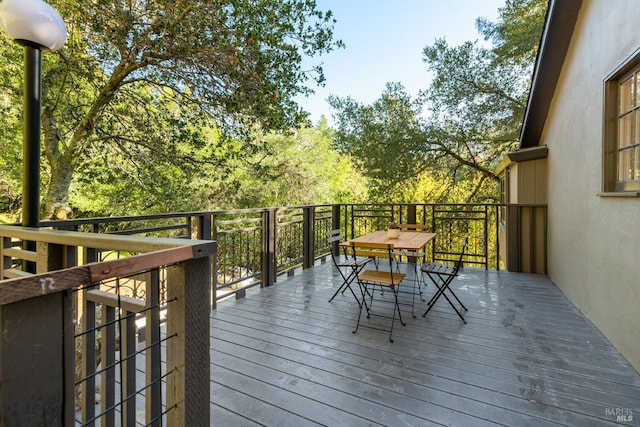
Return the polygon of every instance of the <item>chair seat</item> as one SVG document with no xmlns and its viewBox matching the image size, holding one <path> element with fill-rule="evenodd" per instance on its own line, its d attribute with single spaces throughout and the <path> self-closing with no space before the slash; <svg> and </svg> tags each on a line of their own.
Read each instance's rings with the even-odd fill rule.
<svg viewBox="0 0 640 427">
<path fill-rule="evenodd" d="M 362 282 L 371 282 L 385 284 L 391 286 L 399 285 L 406 275 L 402 273 L 391 273 L 387 271 L 367 270 L 358 275 L 358 279 Z"/>
<path fill-rule="evenodd" d="M 432 263 L 428 263 L 421 266 L 421 271 L 425 273 L 432 273 L 442 275 L 450 276 L 454 276 L 458 274 L 458 269 L 454 266 L 442 264 Z"/>
</svg>

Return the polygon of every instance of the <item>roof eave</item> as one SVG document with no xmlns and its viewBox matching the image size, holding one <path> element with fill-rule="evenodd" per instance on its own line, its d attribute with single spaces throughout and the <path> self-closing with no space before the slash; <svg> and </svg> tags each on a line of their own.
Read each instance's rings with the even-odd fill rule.
<svg viewBox="0 0 640 427">
<path fill-rule="evenodd" d="M 540 139 L 557 83 L 569 45 L 582 0 L 550 0 L 549 7 L 534 70 L 527 104 L 520 134 L 520 148 L 534 147 L 539 144 Z"/>
</svg>

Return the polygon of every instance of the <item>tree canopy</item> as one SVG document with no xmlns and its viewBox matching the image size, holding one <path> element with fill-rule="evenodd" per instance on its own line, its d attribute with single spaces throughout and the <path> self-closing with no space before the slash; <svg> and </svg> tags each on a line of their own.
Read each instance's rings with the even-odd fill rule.
<svg viewBox="0 0 640 427">
<path fill-rule="evenodd" d="M 305 113 L 294 100 L 324 82 L 322 66 L 302 69 L 302 56 L 313 57 L 344 46 L 333 36 L 333 13 L 317 10 L 314 0 L 238 0 L 70 1 L 50 0 L 66 21 L 70 37 L 63 49 L 44 56 L 42 125 L 43 129 L 43 218 L 70 204 L 78 215 L 95 216 L 328 202 L 389 201 L 395 202 L 494 201 L 498 193 L 494 171 L 500 159 L 516 146 L 532 70 L 547 4 L 545 0 L 507 0 L 496 23 L 479 17 L 476 26 L 486 43 L 470 41 L 454 47 L 441 38 L 423 48 L 423 61 L 434 79 L 413 99 L 400 83 L 391 83 L 372 105 L 363 105 L 350 98 L 330 97 L 330 103 L 336 111 L 336 129 L 330 129 L 325 122 L 309 128 Z M 4 117 L 0 130 L 0 209 L 14 213 L 20 204 L 21 154 L 22 55 L 19 47 L 5 39 L 0 48 L 0 112 Z"/>
<path fill-rule="evenodd" d="M 515 149 L 524 112 L 532 68 L 546 10 L 546 0 L 508 0 L 503 8 L 499 8 L 499 20 L 495 23 L 482 19 L 477 19 L 477 28 L 493 46 L 489 48 L 478 42 L 466 42 L 459 46 L 450 46 L 445 39 L 439 39 L 424 48 L 423 59 L 433 78 L 429 87 L 424 90 L 417 99 L 411 99 L 400 83 L 390 83 L 383 94 L 371 105 L 363 105 L 350 98 L 330 98 L 331 105 L 336 110 L 338 138 L 337 145 L 340 150 L 357 158 L 374 184 L 372 195 L 386 199 L 392 189 L 409 185 L 429 177 L 426 182 L 440 182 L 435 187 L 449 186 L 448 190 L 428 192 L 439 199 L 429 201 L 450 201 L 464 194 L 464 201 L 492 201 L 497 195 L 496 177 L 493 171 L 505 154 Z M 464 192 L 458 190 L 463 187 L 468 189 Z"/>
<path fill-rule="evenodd" d="M 54 205 L 68 203 L 69 190 L 74 179 L 89 181 L 95 177 L 108 181 L 120 174 L 135 172 L 129 179 L 145 182 L 145 175 L 153 175 L 164 192 L 162 176 L 177 173 L 189 174 L 203 163 L 224 166 L 230 153 L 220 151 L 223 147 L 234 146 L 229 140 L 250 134 L 255 125 L 265 130 L 290 129 L 305 120 L 305 114 L 293 99 L 314 89 L 304 83 L 323 84 L 324 77 L 321 65 L 308 70 L 302 69 L 302 55 L 313 56 L 342 46 L 341 42 L 333 39 L 334 20 L 330 11 L 318 11 L 313 0 L 229 0 L 77 1 L 51 0 L 51 5 L 59 11 L 68 26 L 69 38 L 64 48 L 44 57 L 42 117 L 45 185 L 44 216 L 51 215 Z M 19 136 L 15 127 L 18 111 L 10 105 L 20 105 L 21 89 L 15 78 L 15 71 L 21 69 L 20 49 L 5 39 L 0 48 L 0 56 L 5 66 L 0 67 L 0 82 L 6 91 L 3 112 L 11 117 L 3 130 L 2 141 L 14 141 Z M 17 155 L 14 150 L 3 147 L 3 154 Z M 80 168 L 83 176 L 73 174 Z"/>
</svg>

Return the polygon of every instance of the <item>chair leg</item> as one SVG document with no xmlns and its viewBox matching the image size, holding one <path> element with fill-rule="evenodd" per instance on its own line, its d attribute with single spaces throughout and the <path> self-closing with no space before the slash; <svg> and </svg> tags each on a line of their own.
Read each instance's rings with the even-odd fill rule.
<svg viewBox="0 0 640 427">
<path fill-rule="evenodd" d="M 414 272 L 413 281 L 412 304 L 412 316 L 416 319 L 416 315 L 414 310 L 415 306 L 415 302 L 416 290 L 418 293 L 420 298 L 423 302 L 425 301 L 422 295 L 421 285 L 420 281 L 420 277 L 418 274 L 417 260 L 416 262 L 412 262 Z"/>
<path fill-rule="evenodd" d="M 367 318 L 369 318 L 370 314 L 369 310 L 373 300 L 373 295 L 369 290 L 367 286 L 362 284 L 358 282 L 359 285 L 362 298 L 362 305 L 363 303 L 367 312 Z M 366 303 L 366 298 L 368 297 L 369 299 L 369 304 Z"/>
<path fill-rule="evenodd" d="M 436 293 L 434 294 L 427 304 L 427 308 L 425 312 L 423 313 L 422 317 L 425 317 L 434 305 L 433 303 L 434 303 L 441 291 L 441 290 L 440 286 L 436 283 L 434 282 L 435 285 L 437 289 Z"/>
<path fill-rule="evenodd" d="M 343 282 L 333 295 L 329 300 L 330 303 L 337 295 L 340 291 L 344 292 L 348 287 L 351 292 L 356 300 L 360 305 L 360 303 L 356 295 L 350 285 L 355 278 L 355 271 L 352 271 L 349 275 L 345 277 L 340 268 L 338 266 L 338 270 L 343 280 Z"/>
<path fill-rule="evenodd" d="M 426 287 L 427 284 L 425 283 L 423 275 L 425 273 L 419 274 L 417 273 L 422 270 L 420 269 L 422 268 L 418 268 L 417 263 L 416 261 L 416 277 L 418 281 L 418 286 L 420 298 L 422 302 L 426 302 L 425 297 L 424 299 L 423 287 Z"/>
<path fill-rule="evenodd" d="M 392 287 L 392 290 L 394 294 L 395 301 L 394 308 L 394 312 L 392 318 L 392 323 L 391 325 L 389 338 L 390 342 L 394 342 L 392 338 L 392 334 L 395 321 L 396 313 L 397 311 L 399 320 L 401 324 L 401 325 L 406 326 L 402 319 L 401 312 L 399 307 L 398 296 L 399 291 L 398 289 L 398 285 Z"/>
<path fill-rule="evenodd" d="M 417 262 L 412 262 L 408 261 L 406 265 L 407 265 L 407 273 L 409 272 L 409 268 L 413 266 L 413 276 L 411 279 L 407 278 L 402 282 L 403 290 L 410 285 L 404 285 L 405 282 L 412 280 L 413 282 L 413 291 L 406 290 L 402 292 L 406 294 L 410 292 L 412 295 L 412 317 L 415 318 L 417 317 L 415 313 L 415 301 L 416 293 L 418 293 L 421 300 L 425 303 L 425 300 L 422 295 L 420 275 L 419 276 L 418 271 Z M 399 262 L 396 262 L 396 272 L 400 273 L 401 271 Z"/>
<path fill-rule="evenodd" d="M 451 301 L 444 292 L 442 294 L 452 307 L 463 322 L 465 325 L 467 322 L 466 320 L 460 312 Z M 454 296 L 456 295 L 454 294 L 453 294 Z"/>
<path fill-rule="evenodd" d="M 397 310 L 398 314 L 399 320 L 402 326 L 406 326 L 406 324 L 402 319 L 401 313 L 398 300 L 398 295 L 399 291 L 396 289 L 395 296 L 395 306 Z M 394 286 L 394 290 L 396 288 L 399 286 L 397 284 L 395 288 Z"/>
<path fill-rule="evenodd" d="M 355 293 L 351 285 L 357 278 L 358 273 L 364 268 L 364 264 L 359 267 L 357 266 L 351 266 L 351 271 L 346 277 L 340 267 L 336 266 L 340 275 L 343 279 L 343 282 L 333 295 L 329 300 L 330 303 L 340 291 L 344 294 L 347 288 L 349 289 L 356 301 L 360 305 L 362 304 Z"/>
<path fill-rule="evenodd" d="M 450 292 L 451 294 L 456 300 L 460 305 L 463 310 L 468 311 L 468 310 L 466 307 L 457 296 L 450 288 L 448 285 L 447 288 Z M 445 296 L 446 298 L 446 295 Z"/>
<path fill-rule="evenodd" d="M 370 318 L 370 304 L 367 304 L 366 298 L 366 294 L 371 295 L 371 301 L 372 303 L 373 296 L 369 291 L 366 283 L 362 284 L 359 280 L 358 283 L 361 289 L 362 297 L 362 302 L 359 306 L 359 314 L 356 326 L 352 333 L 356 333 L 358 329 L 362 314 L 362 309 L 364 305 L 367 314 L 366 318 Z"/>
<path fill-rule="evenodd" d="M 359 307 L 359 314 L 356 326 L 354 330 L 351 332 L 355 334 L 358 330 L 360 321 L 361 318 L 363 305 L 366 305 L 366 302 L 363 298 L 363 304 L 360 304 Z"/>
<path fill-rule="evenodd" d="M 370 319 L 370 311 L 373 301 L 373 296 L 376 286 L 384 287 L 383 285 L 374 283 L 359 283 L 363 291 L 363 303 L 360 305 L 358 318 L 355 329 L 351 332 L 355 334 L 358 331 L 362 316 L 363 306 L 367 313 L 366 317 Z M 389 338 L 390 342 L 394 342 L 392 337 L 393 329 L 395 323 L 396 313 L 401 325 L 406 326 L 406 323 L 403 321 L 399 305 L 398 294 L 398 285 L 391 287 L 394 298 L 394 310 L 390 330 Z M 365 295 L 369 295 L 371 297 L 368 305 Z M 369 285 L 375 288 L 369 291 Z"/>
<path fill-rule="evenodd" d="M 346 283 L 344 280 L 343 282 L 328 301 L 328 302 L 332 302 L 332 301 L 343 288 L 345 287 Z"/>
<path fill-rule="evenodd" d="M 437 290 L 428 303 L 428 308 L 421 317 L 425 317 L 434 305 L 437 300 L 443 295 L 447 301 L 464 323 L 465 324 L 467 323 L 466 319 L 465 319 L 457 308 L 445 293 L 446 290 L 449 290 L 454 297 L 460 304 L 463 309 L 467 312 L 467 309 L 458 298 L 455 294 L 449 287 L 450 284 L 453 280 L 454 276 L 447 277 L 446 279 L 442 277 L 436 273 L 437 279 L 431 275 L 432 274 L 427 273 L 436 287 L 437 287 Z"/>
</svg>

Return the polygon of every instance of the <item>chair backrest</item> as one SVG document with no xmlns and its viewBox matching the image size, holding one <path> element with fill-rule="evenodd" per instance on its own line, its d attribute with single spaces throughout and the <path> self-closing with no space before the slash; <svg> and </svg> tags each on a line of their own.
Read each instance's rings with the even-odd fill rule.
<svg viewBox="0 0 640 427">
<path fill-rule="evenodd" d="M 369 269 L 358 275 L 358 280 L 370 281 L 384 284 L 392 286 L 399 285 L 405 275 L 394 271 L 393 265 L 394 261 L 394 248 L 393 244 L 386 243 L 356 242 L 351 241 L 351 246 L 354 256 L 373 258 L 387 259 L 389 263 L 389 269 L 378 270 L 379 264 L 374 260 L 376 266 L 375 270 Z"/>
<path fill-rule="evenodd" d="M 333 244 L 335 242 L 340 243 L 342 240 L 341 232 L 340 229 L 335 229 L 326 232 L 327 239 L 327 243 L 329 244 Z"/>
<path fill-rule="evenodd" d="M 399 224 L 401 230 L 404 231 L 429 231 L 429 226 L 424 224 Z"/>
<path fill-rule="evenodd" d="M 456 260 L 454 264 L 454 268 L 457 270 L 463 268 L 463 258 L 467 250 L 469 239 L 469 235 L 466 235 L 465 239 L 464 240 L 463 246 L 458 259 Z"/>
<path fill-rule="evenodd" d="M 341 234 L 341 229 L 334 229 L 326 232 L 327 242 L 330 247 L 330 251 L 333 262 L 337 265 L 339 263 L 335 256 L 339 255 L 338 248 L 338 244 L 343 241 Z M 343 253 L 345 258 L 349 257 L 348 251 L 348 247 L 343 246 Z"/>
<path fill-rule="evenodd" d="M 372 258 L 388 258 L 391 265 L 393 258 L 393 244 L 386 243 L 364 242 L 355 242 L 351 241 L 351 246 L 353 255 L 356 256 Z"/>
</svg>

